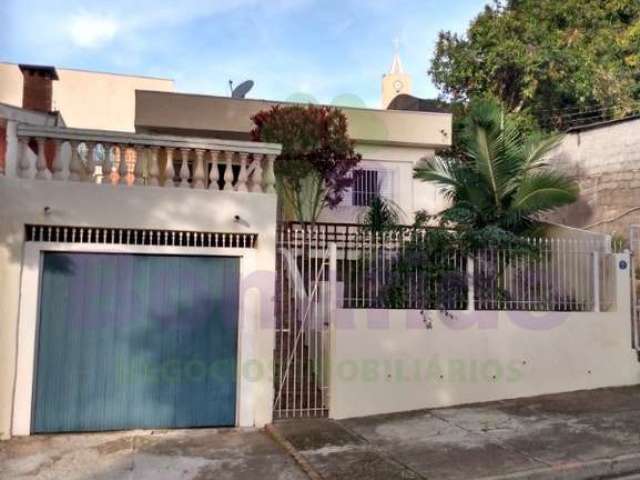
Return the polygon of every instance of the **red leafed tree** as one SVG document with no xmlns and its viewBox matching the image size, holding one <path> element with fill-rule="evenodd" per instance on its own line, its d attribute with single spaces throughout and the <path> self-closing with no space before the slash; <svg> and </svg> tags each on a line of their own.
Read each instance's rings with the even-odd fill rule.
<svg viewBox="0 0 640 480">
<path fill-rule="evenodd" d="M 315 222 L 324 207 L 333 208 L 339 204 L 346 190 L 352 182 L 350 171 L 360 162 L 361 157 L 354 149 L 354 143 L 349 137 L 347 131 L 347 119 L 341 110 L 333 107 L 309 105 L 293 105 L 289 106 L 275 106 L 268 110 L 260 111 L 251 118 L 255 126 L 250 133 L 255 141 L 282 143 L 282 153 L 275 161 L 275 170 L 278 192 L 282 200 L 286 219 Z"/>
</svg>

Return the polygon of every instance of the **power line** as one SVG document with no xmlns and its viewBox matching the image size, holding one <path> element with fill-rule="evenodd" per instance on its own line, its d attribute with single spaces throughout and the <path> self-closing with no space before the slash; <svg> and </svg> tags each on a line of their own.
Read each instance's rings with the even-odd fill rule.
<svg viewBox="0 0 640 480">
<path fill-rule="evenodd" d="M 619 104 L 608 107 L 597 109 L 581 111 L 582 112 L 569 113 L 561 116 L 565 117 L 574 117 L 586 114 L 593 113 L 602 112 L 606 112 L 617 109 L 621 109 L 631 107 L 636 107 L 640 106 L 640 102 L 636 101 L 626 105 Z"/>
<path fill-rule="evenodd" d="M 571 107 L 553 108 L 538 108 L 532 107 L 529 109 L 533 112 L 553 112 L 551 113 L 560 112 L 585 111 L 581 108 L 588 107 L 586 108 L 595 107 L 602 107 L 604 102 L 598 101 L 593 101 L 593 102 L 585 104 L 570 106 Z M 622 105 L 619 103 L 608 103 L 609 107 L 603 107 L 606 108 L 613 108 Z M 638 102 L 636 99 L 632 103 Z"/>
</svg>

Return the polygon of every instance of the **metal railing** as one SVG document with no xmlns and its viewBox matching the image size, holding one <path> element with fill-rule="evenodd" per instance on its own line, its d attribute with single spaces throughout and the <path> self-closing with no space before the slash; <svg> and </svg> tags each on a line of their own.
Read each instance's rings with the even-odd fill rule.
<svg viewBox="0 0 640 480">
<path fill-rule="evenodd" d="M 630 225 L 629 230 L 629 246 L 632 254 L 631 257 L 631 294 L 632 330 L 632 345 L 638 354 L 638 358 L 640 361 L 640 225 Z"/>
<path fill-rule="evenodd" d="M 608 309 L 613 301 L 610 291 L 604 287 L 610 285 L 610 271 L 607 267 L 611 258 L 598 250 L 599 242 L 590 240 L 531 238 L 526 240 L 530 248 L 524 251 L 507 248 L 489 248 L 480 250 L 474 253 L 474 309 L 479 310 L 573 311 L 597 311 Z"/>
<path fill-rule="evenodd" d="M 374 233 L 354 224 L 298 224 L 281 224 L 280 234 L 299 238 L 302 246 L 306 238 L 313 237 L 319 244 L 312 248 L 319 251 L 331 242 L 336 243 L 339 305 L 345 308 L 399 309 L 569 311 L 597 311 L 610 309 L 614 303 L 615 293 L 611 255 L 607 252 L 601 239 L 543 238 L 526 238 L 518 240 L 517 245 L 484 248 L 465 254 L 454 242 L 434 241 L 433 229 L 415 229 L 407 228 L 381 233 Z"/>
<path fill-rule="evenodd" d="M 447 235 L 439 236 L 428 230 L 402 229 L 392 232 L 374 233 L 353 224 L 280 224 L 277 233 L 276 344 L 274 355 L 274 414 L 276 418 L 327 416 L 329 397 L 329 343 L 332 307 L 362 309 L 572 311 L 606 311 L 613 305 L 616 293 L 614 278 L 616 271 L 612 255 L 603 250 L 603 243 L 597 239 L 522 239 L 512 248 L 484 248 L 466 256 L 454 241 L 446 243 Z"/>
</svg>

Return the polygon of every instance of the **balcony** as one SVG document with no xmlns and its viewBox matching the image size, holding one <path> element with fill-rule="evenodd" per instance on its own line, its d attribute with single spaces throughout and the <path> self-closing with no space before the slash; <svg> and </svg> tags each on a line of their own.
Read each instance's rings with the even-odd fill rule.
<svg viewBox="0 0 640 480">
<path fill-rule="evenodd" d="M 15 164 L 15 169 L 7 168 L 7 176 L 15 175 L 20 178 L 47 181 L 111 184 L 127 188 L 150 187 L 265 193 L 275 193 L 274 160 L 281 150 L 281 145 L 255 142 L 231 141 L 204 138 L 132 133 L 36 126 L 21 124 L 16 128 L 17 144 L 13 159 L 8 157 L 8 165 Z"/>
</svg>

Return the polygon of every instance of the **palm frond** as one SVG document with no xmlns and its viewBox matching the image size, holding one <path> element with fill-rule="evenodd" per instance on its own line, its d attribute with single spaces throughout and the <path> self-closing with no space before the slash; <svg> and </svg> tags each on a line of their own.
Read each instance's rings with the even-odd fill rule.
<svg viewBox="0 0 640 480">
<path fill-rule="evenodd" d="M 496 149 L 497 151 L 496 155 L 500 156 L 500 174 L 502 181 L 506 184 L 521 170 L 523 161 L 522 147 L 523 141 L 522 134 L 518 129 L 508 123 L 501 132 L 496 141 L 497 145 Z"/>
<path fill-rule="evenodd" d="M 453 189 L 461 187 L 459 162 L 453 159 L 438 157 L 427 159 L 422 159 L 414 168 L 414 177 L 421 180 L 438 184 L 445 189 Z"/>
<path fill-rule="evenodd" d="M 493 145 L 494 143 L 490 137 L 490 133 L 482 127 L 478 127 L 476 131 L 476 139 L 475 144 L 468 149 L 469 154 L 475 161 L 476 168 L 487 180 L 491 187 L 496 204 L 499 205 L 499 195 L 497 174 L 496 170 L 499 165 L 497 165 L 500 159 L 495 157 Z"/>
<path fill-rule="evenodd" d="M 568 178 L 551 170 L 545 160 L 562 139 L 559 135 L 528 134 L 523 131 L 520 125 L 502 114 L 501 106 L 491 101 L 482 101 L 472 105 L 457 137 L 463 157 L 459 159 L 435 159 L 423 162 L 415 168 L 415 178 L 437 183 L 452 204 L 440 217 L 452 224 L 465 225 L 481 228 L 492 225 L 517 234 L 528 231 L 535 222 L 535 214 L 574 202 L 578 194 L 577 185 Z"/>
<path fill-rule="evenodd" d="M 578 192 L 578 186 L 573 180 L 559 173 L 548 171 L 540 171 L 523 177 L 513 199 L 512 208 L 514 210 L 528 215 L 549 210 L 572 203 L 577 200 Z"/>
<path fill-rule="evenodd" d="M 463 141 L 467 156 L 471 158 L 478 172 L 485 180 L 490 189 L 494 208 L 500 210 L 502 205 L 501 198 L 510 177 L 509 168 L 505 169 L 506 152 L 511 145 L 505 142 L 511 132 L 502 128 L 500 107 L 492 103 L 482 103 L 477 109 L 472 112 L 464 129 Z"/>
<path fill-rule="evenodd" d="M 523 161 L 521 170 L 523 174 L 535 169 L 547 167 L 546 157 L 553 149 L 557 147 L 564 137 L 560 134 L 548 135 L 537 134 L 532 136 L 522 147 Z"/>
<path fill-rule="evenodd" d="M 358 218 L 358 222 L 364 225 L 365 229 L 375 233 L 381 233 L 387 231 L 393 230 L 403 223 L 405 217 L 404 213 L 399 205 L 391 200 L 380 195 L 376 195 L 372 200 L 367 210 L 362 213 Z"/>
</svg>

